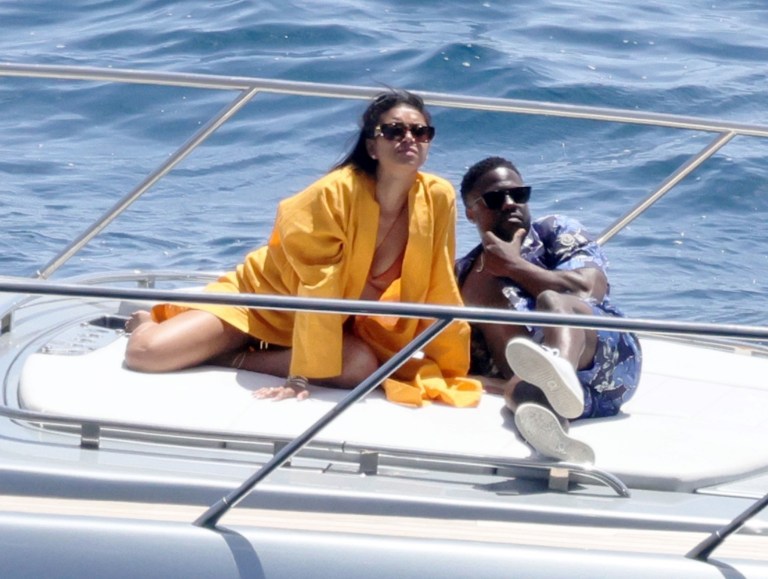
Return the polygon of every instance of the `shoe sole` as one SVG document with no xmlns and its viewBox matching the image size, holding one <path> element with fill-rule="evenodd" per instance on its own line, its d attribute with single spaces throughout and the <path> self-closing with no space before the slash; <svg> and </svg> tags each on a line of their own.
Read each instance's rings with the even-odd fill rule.
<svg viewBox="0 0 768 579">
<path fill-rule="evenodd" d="M 540 388 L 553 408 L 559 415 L 570 419 L 580 417 L 584 410 L 583 392 L 579 383 L 578 391 L 574 391 L 566 377 L 562 375 L 554 365 L 548 355 L 540 350 L 538 346 L 528 340 L 522 340 L 513 339 L 506 346 L 506 358 L 509 365 L 517 376 L 522 380 Z"/>
<path fill-rule="evenodd" d="M 594 463 L 595 459 L 594 452 L 588 444 L 570 437 L 564 430 L 555 414 L 543 407 L 535 404 L 528 403 L 520 406 L 514 416 L 515 423 L 520 434 L 538 453 L 544 456 L 564 461 L 582 464 Z"/>
</svg>

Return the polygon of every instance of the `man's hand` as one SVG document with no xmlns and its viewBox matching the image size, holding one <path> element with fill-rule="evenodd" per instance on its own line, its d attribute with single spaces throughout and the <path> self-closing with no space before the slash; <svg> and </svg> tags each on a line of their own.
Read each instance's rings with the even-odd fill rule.
<svg viewBox="0 0 768 579">
<path fill-rule="evenodd" d="M 583 299 L 594 299 L 599 302 L 604 299 L 607 289 L 607 280 L 604 273 L 596 267 L 584 267 L 573 270 L 549 270 L 527 261 L 521 254 L 522 244 L 527 232 L 521 228 L 514 232 L 512 241 L 506 242 L 489 230 L 482 234 L 483 249 L 481 270 L 489 275 L 508 278 L 531 295 L 536 296 L 546 290 L 553 290 L 561 293 L 574 295 Z"/>
<path fill-rule="evenodd" d="M 503 240 L 491 231 L 487 231 L 482 234 L 482 241 L 484 252 L 483 261 L 483 270 L 494 276 L 501 277 L 508 277 L 510 266 L 523 259 L 521 255 L 522 244 L 526 234 L 525 229 L 518 229 L 515 232 L 511 241 L 507 242 Z"/>
</svg>

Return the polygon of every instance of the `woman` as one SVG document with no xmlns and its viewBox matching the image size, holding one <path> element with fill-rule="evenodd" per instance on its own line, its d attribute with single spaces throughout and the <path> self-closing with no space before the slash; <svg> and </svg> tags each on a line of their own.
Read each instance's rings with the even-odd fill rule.
<svg viewBox="0 0 768 579">
<path fill-rule="evenodd" d="M 426 160 L 434 131 L 421 98 L 408 92 L 391 90 L 377 96 L 364 112 L 357 142 L 347 156 L 326 175 L 302 192 L 280 202 L 275 225 L 267 245 L 250 253 L 239 267 L 208 286 L 206 291 L 290 295 L 306 297 L 381 300 L 458 305 L 462 303 L 453 274 L 455 243 L 455 192 L 447 180 L 418 171 Z M 253 395 L 271 398 L 308 397 L 307 380 L 326 386 L 352 389 L 431 323 L 409 318 L 354 316 L 308 312 L 272 311 L 210 305 L 178 306 L 163 304 L 148 312 L 137 312 L 127 324 L 130 335 L 125 357 L 128 368 L 148 372 L 172 371 L 209 363 L 287 377 L 284 387 L 258 389 Z M 416 405 L 432 398 L 460 406 L 474 406 L 479 400 L 481 384 L 465 377 L 469 362 L 469 329 L 467 323 L 454 322 L 424 348 L 424 359 L 409 361 L 383 384 L 390 400 Z"/>
</svg>

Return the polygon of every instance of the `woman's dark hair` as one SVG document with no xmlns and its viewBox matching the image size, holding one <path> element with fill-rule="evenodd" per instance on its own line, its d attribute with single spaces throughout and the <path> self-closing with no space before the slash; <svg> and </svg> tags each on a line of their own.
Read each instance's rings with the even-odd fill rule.
<svg viewBox="0 0 768 579">
<path fill-rule="evenodd" d="M 473 189 L 480 178 L 487 173 L 501 167 L 509 169 L 516 173 L 518 176 L 522 177 L 519 171 L 513 163 L 507 159 L 497 156 L 492 156 L 484 159 L 476 163 L 468 169 L 463 178 L 460 187 L 460 193 L 463 201 L 466 202 L 467 197 Z"/>
<path fill-rule="evenodd" d="M 426 109 L 422 98 L 408 91 L 399 89 L 389 89 L 375 97 L 362 115 L 360 129 L 355 145 L 332 169 L 338 169 L 351 164 L 356 170 L 361 171 L 371 176 L 375 177 L 378 165 L 378 161 L 370 157 L 366 145 L 366 140 L 374 137 L 374 131 L 382 115 L 396 106 L 405 105 L 412 107 L 423 115 L 427 124 L 431 124 L 431 116 Z"/>
</svg>

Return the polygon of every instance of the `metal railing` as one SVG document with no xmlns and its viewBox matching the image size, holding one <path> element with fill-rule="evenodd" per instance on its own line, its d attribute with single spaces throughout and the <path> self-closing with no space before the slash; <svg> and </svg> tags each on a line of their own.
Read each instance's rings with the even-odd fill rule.
<svg viewBox="0 0 768 579">
<path fill-rule="evenodd" d="M 367 99 L 379 93 L 380 88 L 276 80 L 252 77 L 240 77 L 80 67 L 0 63 L 0 76 L 110 82 L 185 87 L 214 90 L 239 91 L 235 98 L 170 156 L 155 170 L 38 272 L 40 278 L 47 278 L 218 129 L 258 94 L 264 93 L 345 99 Z M 768 137 L 768 126 L 677 115 L 509 99 L 474 97 L 422 91 L 420 95 L 427 104 L 440 107 L 590 120 L 671 128 L 715 133 L 713 141 L 678 168 L 641 202 L 599 235 L 598 243 L 602 244 L 612 237 L 729 142 L 737 136 Z"/>
</svg>

